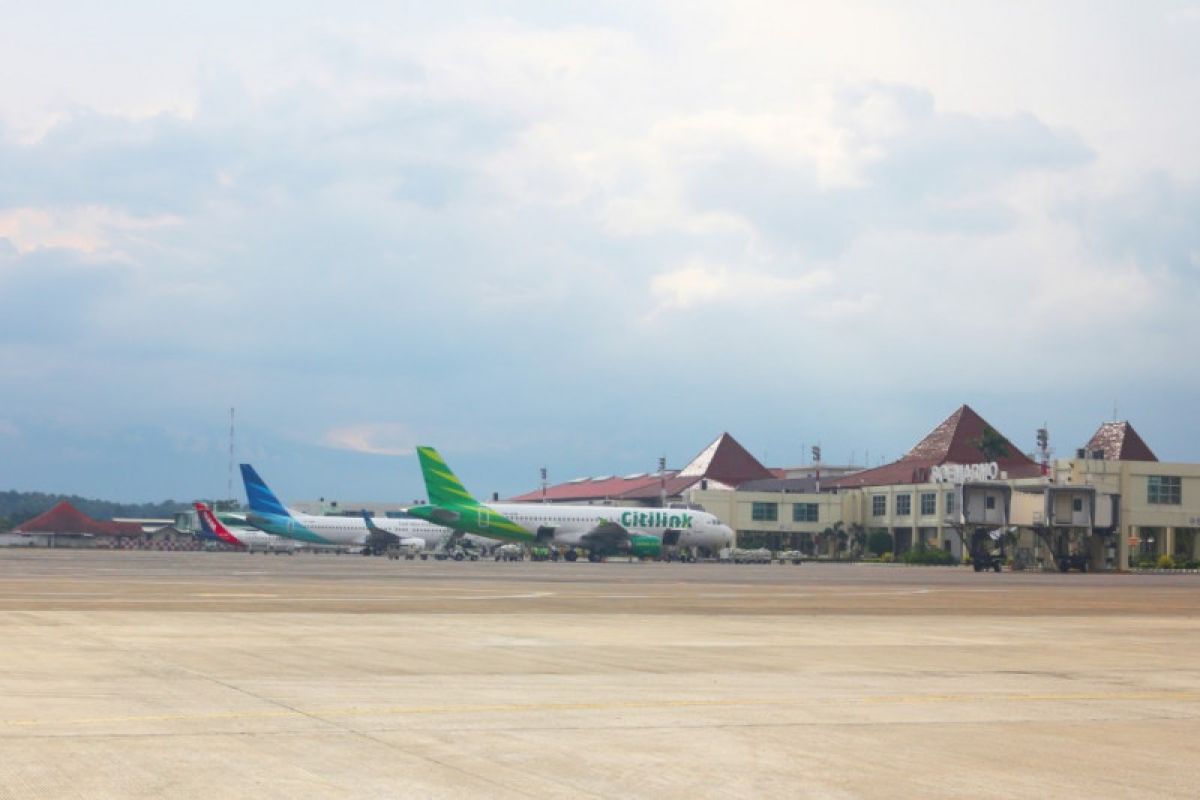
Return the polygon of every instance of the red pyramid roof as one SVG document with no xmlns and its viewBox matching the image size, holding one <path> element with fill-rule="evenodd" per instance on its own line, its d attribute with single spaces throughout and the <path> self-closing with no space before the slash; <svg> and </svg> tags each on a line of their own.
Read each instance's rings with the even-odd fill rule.
<svg viewBox="0 0 1200 800">
<path fill-rule="evenodd" d="M 143 532 L 141 526 L 134 523 L 120 523 L 96 520 L 81 512 L 69 502 L 64 500 L 45 512 L 17 526 L 16 531 L 24 533 L 87 534 L 100 535 L 138 535 Z"/>
<path fill-rule="evenodd" d="M 678 477 L 708 478 L 734 487 L 746 481 L 774 477 L 774 473 L 763 465 L 727 432 L 722 434 L 707 447 L 679 472 Z"/>
<path fill-rule="evenodd" d="M 616 497 L 633 490 L 654 486 L 655 497 L 661 480 L 657 474 L 642 473 L 631 477 L 609 476 L 601 478 L 587 478 L 546 487 L 545 500 L 552 502 L 564 502 Z M 539 502 L 544 497 L 540 488 L 508 499 L 513 502 Z M 675 473 L 668 473 L 669 480 Z"/>
<path fill-rule="evenodd" d="M 983 457 L 975 442 L 982 436 L 984 429 L 992 426 L 965 403 L 925 437 L 898 461 L 880 467 L 849 475 L 832 481 L 831 485 L 844 487 L 916 483 L 923 483 L 929 481 L 929 468 L 943 464 L 970 464 L 982 461 Z M 995 460 L 1009 478 L 1034 477 L 1041 474 L 1041 467 L 1022 453 L 1005 437 L 1001 436 L 1009 454 Z"/>
<path fill-rule="evenodd" d="M 702 479 L 697 477 L 677 477 L 673 476 L 666 479 L 665 483 L 656 479 L 651 483 L 632 488 L 617 496 L 620 500 L 648 500 L 657 499 L 664 490 L 667 497 L 679 496 L 684 491 Z"/>
<path fill-rule="evenodd" d="M 775 477 L 775 473 L 764 466 L 728 433 L 723 433 L 679 472 L 670 471 L 666 472 L 667 496 L 675 496 L 701 479 L 706 478 L 734 487 L 746 481 Z M 585 501 L 600 498 L 617 498 L 629 500 L 657 499 L 662 489 L 662 478 L 656 473 L 640 473 L 632 476 L 623 477 L 611 476 L 582 479 L 547 487 L 544 499 L 553 502 Z M 513 502 L 537 502 L 543 498 L 541 488 L 510 498 Z"/>
<path fill-rule="evenodd" d="M 1148 446 L 1127 421 L 1115 422 L 1103 423 L 1084 448 L 1089 457 L 1096 451 L 1103 451 L 1105 460 L 1159 461 Z"/>
</svg>

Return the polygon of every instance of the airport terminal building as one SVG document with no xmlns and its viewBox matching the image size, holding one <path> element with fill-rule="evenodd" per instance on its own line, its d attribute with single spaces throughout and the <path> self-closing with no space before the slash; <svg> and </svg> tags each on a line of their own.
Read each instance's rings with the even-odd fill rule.
<svg viewBox="0 0 1200 800">
<path fill-rule="evenodd" d="M 966 404 L 955 411 L 895 462 L 868 469 L 816 466 L 791 470 L 765 467 L 728 434 L 723 434 L 680 471 L 578 479 L 513 497 L 514 501 L 701 506 L 736 530 L 739 546 L 803 550 L 817 557 L 837 557 L 860 551 L 871 532 L 886 531 L 897 555 L 915 548 L 939 548 L 962 558 L 989 540 L 1002 543 L 1007 557 L 1028 568 L 1053 567 L 1068 557 L 1093 569 L 1113 570 L 1170 555 L 1175 562 L 1200 560 L 1200 464 L 1160 462 L 1128 422 L 1105 422 L 1073 458 L 1036 460 L 1022 452 Z"/>
</svg>

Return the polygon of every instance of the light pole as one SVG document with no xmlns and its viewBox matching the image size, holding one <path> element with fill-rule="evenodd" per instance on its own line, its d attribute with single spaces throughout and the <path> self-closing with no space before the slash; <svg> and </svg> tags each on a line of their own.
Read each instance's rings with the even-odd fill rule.
<svg viewBox="0 0 1200 800">
<path fill-rule="evenodd" d="M 667 496 L 666 489 L 666 458 L 665 455 L 658 458 L 658 467 L 660 479 L 660 507 L 665 509 Z"/>
</svg>

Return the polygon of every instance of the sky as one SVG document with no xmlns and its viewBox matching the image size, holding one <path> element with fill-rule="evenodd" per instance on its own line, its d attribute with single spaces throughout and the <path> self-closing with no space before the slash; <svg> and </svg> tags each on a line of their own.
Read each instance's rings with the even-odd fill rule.
<svg viewBox="0 0 1200 800">
<path fill-rule="evenodd" d="M 770 466 L 800 465 L 819 442 L 826 462 L 894 460 L 965 402 L 1026 451 L 1044 423 L 1057 455 L 1070 456 L 1104 420 L 1129 419 L 1162 460 L 1200 461 L 1200 146 L 1200 2 L 654 2 L 232 3 L 0 3 L 0 488 L 73 493 L 121 501 L 227 497 L 230 407 L 236 408 L 235 460 L 252 462 L 283 499 L 410 500 L 423 496 L 414 445 L 435 444 L 473 492 L 505 496 L 535 488 L 543 465 L 552 479 L 654 470 L 660 455 L 679 468 L 725 430 Z"/>
</svg>

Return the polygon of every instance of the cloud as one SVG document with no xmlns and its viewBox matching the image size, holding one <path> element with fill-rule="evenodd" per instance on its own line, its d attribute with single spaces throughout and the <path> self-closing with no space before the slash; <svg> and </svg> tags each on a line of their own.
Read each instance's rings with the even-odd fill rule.
<svg viewBox="0 0 1200 800">
<path fill-rule="evenodd" d="M 1140 353 L 1200 345 L 1187 322 L 1194 307 L 1200 154 L 1188 137 L 1195 106 L 1162 100 L 1194 95 L 1196 50 L 1138 12 L 1088 12 L 1089 37 L 1075 36 L 1081 15 L 1063 10 L 1014 13 L 1008 5 L 974 7 L 971 13 L 904 15 L 871 3 L 812 11 L 781 3 L 624 6 L 520 3 L 499 14 L 482 2 L 390 12 L 347 8 L 334 20 L 215 2 L 183 24 L 173 14 L 81 12 L 86 23 L 60 30 L 35 13 L 9 21 L 16 49 L 0 51 L 0 63 L 29 79 L 0 85 L 0 294 L 0 394 L 29 441 L 40 430 L 154 429 L 163 454 L 223 441 L 223 412 L 236 404 L 247 444 L 300 486 L 327 461 L 353 467 L 357 453 L 407 453 L 416 439 L 454 443 L 502 476 L 522 475 L 555 453 L 618 456 L 743 425 L 762 432 L 809 411 L 821 392 L 904 404 L 905 386 L 950 395 L 997 383 L 1046 387 L 1072 369 L 1141 385 L 1181 382 L 1174 396 L 1192 396 L 1197 377 Z M 679 367 L 575 386 L 564 371 L 621 369 L 632 356 Z M 1138 24 L 1133 58 L 1114 61 L 1098 44 Z M 1081 81 L 1061 63 L 1089 64 L 1109 77 Z M 974 35 L 983 24 L 1003 31 L 994 45 Z M 191 460 L 157 472 L 199 476 Z M 713 380 L 713 365 L 730 365 L 736 380 Z M 155 392 L 134 392 L 151 374 Z M 485 401 L 500 386 L 505 402 Z"/>
<path fill-rule="evenodd" d="M 73 250 L 41 249 L 25 254 L 10 251 L 0 254 L 0 353 L 6 344 L 29 343 L 53 346 L 76 343 L 93 327 L 94 317 L 103 301 L 121 291 L 124 286 L 123 267 L 111 261 L 90 259 Z"/>
<path fill-rule="evenodd" d="M 830 285 L 834 282 L 834 275 L 828 270 L 815 270 L 797 277 L 785 277 L 753 272 L 736 272 L 724 267 L 702 264 L 693 264 L 653 276 L 650 283 L 651 294 L 659 300 L 655 311 L 688 310 L 705 305 L 738 305 L 748 303 L 758 305 L 777 302 L 795 302 L 796 297 Z"/>
<path fill-rule="evenodd" d="M 1200 280 L 1200 180 L 1178 180 L 1159 171 L 1120 191 L 1086 199 L 1065 209 L 1063 214 L 1083 229 L 1093 253 L 1107 259 L 1123 259 L 1148 269 L 1165 270 L 1176 278 L 1191 281 L 1194 288 Z"/>
<path fill-rule="evenodd" d="M 995 119 L 937 110 L 929 92 L 912 87 L 866 84 L 842 88 L 837 94 L 829 120 L 841 145 L 841 171 L 854 179 L 835 183 L 824 180 L 819 154 L 805 155 L 804 149 L 785 154 L 755 145 L 752 139 L 729 143 L 703 164 L 690 171 L 686 193 L 696 211 L 734 214 L 781 246 L 795 247 L 814 257 L 834 257 L 844 252 L 858 237 L 879 227 L 954 235 L 965 233 L 993 234 L 1013 229 L 1017 213 L 1002 191 L 1022 174 L 1073 169 L 1087 163 L 1093 155 L 1075 134 L 1055 131 L 1028 113 Z"/>
<path fill-rule="evenodd" d="M 415 452 L 416 440 L 406 425 L 392 423 L 364 423 L 337 427 L 326 432 L 320 441 L 323 445 L 331 448 L 367 454 L 394 456 L 410 455 Z"/>
<path fill-rule="evenodd" d="M 41 249 L 68 249 L 91 255 L 102 254 L 118 258 L 124 257 L 115 244 L 130 236 L 142 236 L 153 229 L 180 223 L 178 219 L 170 216 L 137 217 L 108 206 L 78 206 L 80 207 L 14 208 L 0 212 L 0 235 L 13 250 L 23 253 Z"/>
</svg>

